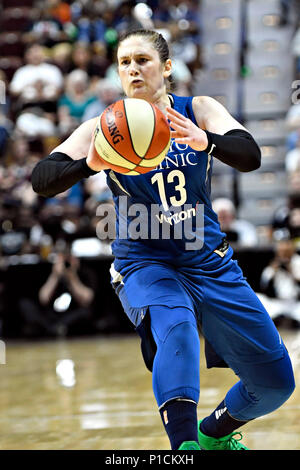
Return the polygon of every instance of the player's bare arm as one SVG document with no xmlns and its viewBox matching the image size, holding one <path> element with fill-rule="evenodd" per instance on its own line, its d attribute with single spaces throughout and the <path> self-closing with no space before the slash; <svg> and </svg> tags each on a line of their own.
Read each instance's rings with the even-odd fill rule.
<svg viewBox="0 0 300 470">
<path fill-rule="evenodd" d="M 87 157 L 87 165 L 93 170 L 98 172 L 106 168 L 106 167 L 96 154 L 93 143 L 93 134 L 98 118 L 93 118 L 83 123 L 63 142 L 54 149 L 51 153 L 59 152 L 64 153 L 74 160 L 78 160 Z"/>
<path fill-rule="evenodd" d="M 83 123 L 77 128 L 73 132 L 65 141 L 52 150 L 51 154 L 58 152 L 66 153 L 68 156 L 74 160 L 78 160 L 82 158 L 87 156 L 90 146 L 92 135 L 96 124 L 97 118 L 93 118 Z"/>
<path fill-rule="evenodd" d="M 244 172 L 252 171 L 258 168 L 260 165 L 261 154 L 258 146 L 247 130 L 235 119 L 230 114 L 222 105 L 212 98 L 208 97 L 195 97 L 193 100 L 193 109 L 197 125 L 189 119 L 170 107 L 166 109 L 171 128 L 171 136 L 178 143 L 187 144 L 196 151 L 205 151 L 210 154 L 213 154 L 216 158 L 238 170 Z"/>
<path fill-rule="evenodd" d="M 102 170 L 108 168 L 99 158 L 95 150 L 93 135 L 97 118 L 94 118 L 83 123 L 63 142 L 58 146 L 46 157 L 37 164 L 32 173 L 32 185 L 34 190 L 39 194 L 45 197 L 52 197 L 68 189 L 82 179 L 90 176 Z"/>
<path fill-rule="evenodd" d="M 198 96 L 193 98 L 193 109 L 198 125 L 204 130 L 222 135 L 234 129 L 242 129 L 246 131 L 246 128 L 239 123 L 227 110 L 223 105 L 213 98 L 206 96 Z"/>
</svg>

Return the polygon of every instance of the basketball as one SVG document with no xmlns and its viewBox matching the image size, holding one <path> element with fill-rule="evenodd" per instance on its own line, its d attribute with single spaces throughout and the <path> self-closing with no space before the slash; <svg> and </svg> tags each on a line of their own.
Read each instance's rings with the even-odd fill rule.
<svg viewBox="0 0 300 470">
<path fill-rule="evenodd" d="M 128 175 L 138 175 L 149 172 L 157 167 L 161 162 L 169 150 L 170 142 L 170 128 L 167 120 L 162 111 L 156 106 L 142 99 L 129 98 L 125 98 L 114 103 L 108 106 L 99 117 L 94 133 L 94 145 L 99 158 L 103 160 L 114 171 Z"/>
</svg>

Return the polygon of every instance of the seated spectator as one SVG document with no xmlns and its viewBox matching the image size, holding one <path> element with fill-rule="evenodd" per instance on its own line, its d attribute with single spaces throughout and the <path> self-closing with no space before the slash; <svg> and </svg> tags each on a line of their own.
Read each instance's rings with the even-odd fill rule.
<svg viewBox="0 0 300 470">
<path fill-rule="evenodd" d="M 300 18 L 300 8 L 299 1 L 297 0 L 281 0 L 279 1 L 280 13 L 280 26 L 284 26 L 291 23 L 291 20 L 294 22 L 298 23 Z"/>
<path fill-rule="evenodd" d="M 71 57 L 72 59 L 72 63 L 73 69 L 77 69 L 84 70 L 88 75 L 89 73 L 89 68 L 91 61 L 91 51 L 89 47 L 89 45 L 80 43 L 81 42 L 77 42 L 74 48 L 73 48 Z"/>
<path fill-rule="evenodd" d="M 76 42 L 87 45 L 92 45 L 96 50 L 103 47 L 110 48 L 112 39 L 114 43 L 117 38 L 117 33 L 114 25 L 116 18 L 119 18 L 119 9 L 116 9 L 115 6 L 109 6 L 108 3 L 100 2 L 95 2 L 87 6 L 81 6 L 81 11 L 72 16 L 77 18 L 76 24 L 78 28 Z M 119 7 L 122 9 L 123 5 Z"/>
<path fill-rule="evenodd" d="M 104 18 L 107 25 L 113 30 L 114 30 L 120 34 L 121 33 L 128 30 L 132 30 L 142 28 L 143 26 L 138 16 L 137 17 L 134 13 L 136 2 L 133 0 L 124 0 L 116 11 L 112 8 L 108 8 L 105 12 Z M 108 36 L 105 40 L 108 41 Z"/>
<path fill-rule="evenodd" d="M 8 140 L 8 133 L 7 128 L 5 124 L 5 122 L 3 118 L 0 113 L 0 157 L 5 153 L 6 147 Z"/>
<path fill-rule="evenodd" d="M 99 80 L 94 88 L 94 92 L 97 99 L 86 107 L 82 120 L 83 121 L 99 116 L 104 110 L 108 106 L 117 100 L 121 99 L 119 88 L 113 83 L 106 79 Z"/>
<path fill-rule="evenodd" d="M 152 8 L 147 4 L 145 3 L 140 2 L 138 3 L 137 3 L 133 10 L 133 16 L 140 24 L 142 29 L 154 29 L 154 25 L 152 20 L 153 12 Z"/>
<path fill-rule="evenodd" d="M 33 242 L 33 227 L 35 223 L 35 215 L 32 207 L 23 205 L 17 199 L 6 199 L 1 204 L 0 227 L 0 245 L 2 260 L 5 264 L 9 263 L 10 256 L 20 256 L 28 254 L 38 254 L 38 250 L 36 250 Z"/>
<path fill-rule="evenodd" d="M 74 207 L 75 210 L 81 211 L 83 204 L 84 195 L 83 192 L 83 182 L 78 182 L 70 188 L 63 192 L 52 198 L 47 198 L 45 202 L 46 205 L 58 205 L 64 208 L 69 206 Z"/>
<path fill-rule="evenodd" d="M 9 82 L 7 78 L 6 73 L 2 70 L 0 70 L 0 116 L 3 120 L 3 118 L 8 119 L 10 118 L 11 110 L 11 101 L 9 93 Z M 13 125 L 12 121 L 10 124 Z"/>
<path fill-rule="evenodd" d="M 25 103 L 29 102 L 52 101 L 56 101 L 63 87 L 63 76 L 58 67 L 52 64 L 46 63 L 46 56 L 43 47 L 38 44 L 34 44 L 29 46 L 25 54 L 25 65 L 16 71 L 10 84 L 10 92 Z"/>
<path fill-rule="evenodd" d="M 296 130 L 289 132 L 286 138 L 286 146 L 287 152 L 288 152 L 296 148 L 298 144 L 300 137 L 300 128 L 297 128 Z"/>
<path fill-rule="evenodd" d="M 63 75 L 70 73 L 70 72 L 72 68 L 72 62 L 71 58 L 72 54 L 72 45 L 68 43 L 64 42 L 61 43 L 56 45 L 51 48 L 51 63 L 52 63 L 59 68 Z"/>
<path fill-rule="evenodd" d="M 27 27 L 27 31 L 23 35 L 25 42 L 29 43 L 36 42 L 43 46 L 50 48 L 59 43 L 68 40 L 68 35 L 64 28 L 64 25 L 59 16 L 52 8 L 49 2 L 44 2 L 40 5 L 37 17 L 32 21 L 30 26 Z"/>
<path fill-rule="evenodd" d="M 6 166 L 1 167 L 0 180 L 0 193 L 3 200 L 13 200 L 25 206 L 33 206 L 37 199 L 32 189 L 31 180 L 31 173 L 33 168 L 37 162 L 36 156 L 30 152 L 27 139 L 22 136 L 15 134 L 11 140 L 9 148 L 6 155 Z"/>
<path fill-rule="evenodd" d="M 298 132 L 297 134 L 297 139 L 295 142 L 295 148 L 292 149 L 287 152 L 285 160 L 285 167 L 287 172 L 290 173 L 295 171 L 300 168 L 300 135 Z"/>
<path fill-rule="evenodd" d="M 8 83 L 6 75 L 1 69 L 0 71 L 0 158 L 4 155 L 6 150 L 9 136 L 13 128 L 13 123 L 10 119 L 10 99 L 7 92 L 8 88 Z"/>
<path fill-rule="evenodd" d="M 42 204 L 38 209 L 37 213 L 38 223 L 37 231 L 38 233 L 38 242 L 40 242 L 41 238 L 45 236 L 50 238 L 54 243 L 61 237 L 61 233 L 62 231 L 61 226 L 63 215 L 63 209 L 62 205 L 56 204 Z M 46 257 L 43 253 L 43 258 L 47 260 L 49 253 L 47 253 Z"/>
<path fill-rule="evenodd" d="M 291 46 L 291 51 L 294 58 L 294 77 L 295 79 L 299 79 L 300 75 L 300 27 L 299 18 L 298 20 L 298 24 L 297 24 L 295 33 L 292 39 Z"/>
<path fill-rule="evenodd" d="M 65 94 L 60 99 L 58 105 L 58 109 L 59 127 L 62 135 L 67 135 L 75 129 L 81 121 L 87 106 L 96 100 L 95 96 L 91 94 L 89 87 L 89 78 L 87 73 L 82 70 L 76 69 L 69 74 L 66 78 Z"/>
<path fill-rule="evenodd" d="M 290 232 L 292 238 L 297 247 L 300 248 L 300 165 L 294 171 L 290 172 L 288 176 L 289 198 L 290 203 L 289 207 L 288 222 L 288 228 Z"/>
<path fill-rule="evenodd" d="M 30 139 L 37 139 L 45 137 L 51 137 L 55 135 L 57 131 L 53 118 L 48 115 L 40 109 L 35 107 L 33 108 L 29 108 L 21 112 L 16 119 L 16 130 L 18 131 Z"/>
<path fill-rule="evenodd" d="M 93 312 L 92 305 L 94 298 L 93 281 L 90 276 L 89 272 L 82 270 L 79 259 L 70 254 L 58 253 L 54 261 L 50 275 L 39 291 L 38 295 L 38 299 L 21 298 L 19 302 L 19 310 L 25 324 L 25 333 L 33 335 L 38 335 L 43 334 L 47 336 L 66 336 L 70 331 L 74 334 L 74 327 L 79 334 L 80 329 L 88 326 Z"/>
<path fill-rule="evenodd" d="M 106 23 L 103 17 L 104 13 L 106 9 L 106 4 L 103 2 L 94 2 L 87 5 L 82 4 L 84 3 L 75 2 L 77 3 L 72 5 L 72 13 L 73 21 L 75 20 L 77 28 L 77 41 L 83 44 L 90 44 L 97 40 L 102 41 L 104 40 L 104 36 L 106 29 Z M 99 7 L 100 7 L 100 11 L 97 11 Z"/>
<path fill-rule="evenodd" d="M 107 69 L 105 73 L 105 78 L 111 82 L 115 87 L 119 88 L 120 95 L 123 91 L 120 84 L 120 81 L 117 68 L 117 64 L 116 63 L 112 63 Z"/>
<path fill-rule="evenodd" d="M 280 206 L 274 213 L 271 225 L 272 233 L 278 232 L 279 230 L 288 231 L 296 247 L 300 249 L 300 189 L 299 192 L 291 193 L 288 196 L 287 204 Z M 300 172 L 295 172 L 291 175 L 296 180 L 295 176 L 299 175 L 298 181 L 300 184 Z M 295 182 L 293 181 L 289 183 L 295 186 Z"/>
<path fill-rule="evenodd" d="M 105 14 L 106 6 L 102 4 L 96 3 L 88 11 L 83 11 L 78 19 L 76 23 L 78 28 L 77 39 L 78 42 L 87 44 L 98 43 L 105 43 L 105 35 L 107 28 L 108 23 L 105 18 Z"/>
<path fill-rule="evenodd" d="M 85 225 L 85 232 L 89 233 L 90 237 L 98 236 L 102 243 L 109 244 L 115 239 L 115 231 L 109 235 L 105 236 L 99 236 L 99 233 L 103 234 L 107 232 L 107 227 L 103 226 L 105 217 L 100 215 L 99 210 L 101 204 L 104 204 L 103 209 L 109 204 L 113 205 L 112 193 L 107 184 L 105 172 L 99 172 L 99 173 L 89 178 L 85 182 L 86 199 L 84 203 L 84 211 L 86 224 Z M 112 225 L 115 229 L 115 215 L 112 210 Z"/>
<path fill-rule="evenodd" d="M 295 103 L 290 107 L 286 115 L 285 120 L 285 124 L 288 131 L 292 132 L 300 128 L 300 105 Z"/>
<path fill-rule="evenodd" d="M 104 75 L 106 69 L 108 65 L 106 60 L 103 61 L 100 53 L 100 59 L 97 58 L 96 54 L 94 54 L 90 44 L 76 42 L 74 45 L 71 57 L 71 64 L 72 70 L 81 70 L 87 73 L 91 81 L 98 81 L 99 77 Z"/>
<path fill-rule="evenodd" d="M 180 59 L 188 66 L 191 72 L 193 72 L 200 67 L 201 42 L 200 31 L 199 7 L 198 2 L 177 0 L 167 1 L 158 3 L 160 4 L 154 10 L 152 19 L 157 29 L 165 29 L 170 32 L 172 43 L 173 59 Z"/>
<path fill-rule="evenodd" d="M 61 22 L 63 24 L 71 21 L 72 19 L 71 6 L 66 2 L 58 0 L 47 0 L 47 4 L 49 9 L 49 12 L 52 16 L 54 18 Z"/>
<path fill-rule="evenodd" d="M 77 233 L 81 231 L 82 226 L 86 224 L 85 217 L 86 214 L 83 211 L 83 202 L 82 189 L 80 184 L 76 184 L 73 191 L 68 190 L 63 193 L 59 197 L 47 199 L 42 206 L 38 208 L 38 218 L 39 224 L 42 234 L 49 235 L 55 243 L 59 238 L 68 239 L 76 239 Z"/>
<path fill-rule="evenodd" d="M 100 41 L 98 42 L 94 42 L 92 46 L 93 56 L 93 66 L 95 69 L 97 73 L 97 79 L 99 79 L 99 77 L 104 77 L 106 73 L 106 71 L 110 65 L 111 63 L 108 57 L 108 52 L 107 48 L 106 43 Z"/>
<path fill-rule="evenodd" d="M 244 247 L 249 247 L 256 246 L 258 242 L 257 232 L 255 226 L 249 222 L 245 220 L 241 220 L 236 218 L 236 211 L 234 205 L 230 199 L 224 198 L 218 198 L 213 201 L 212 206 L 213 210 L 217 214 L 221 229 L 226 235 L 229 242 L 236 242 L 239 246 Z"/>
<path fill-rule="evenodd" d="M 290 195 L 300 195 L 300 170 L 299 163 L 296 159 L 296 164 L 294 161 L 294 164 L 295 168 L 292 168 L 290 172 L 288 174 L 288 191 Z"/>
<path fill-rule="evenodd" d="M 191 88 L 193 80 L 192 74 L 186 64 L 181 60 L 181 59 L 177 58 L 172 61 L 173 66 L 172 67 L 172 91 L 174 90 L 175 93 L 184 96 L 192 94 Z"/>
<path fill-rule="evenodd" d="M 275 250 L 275 257 L 267 267 L 263 271 L 261 277 L 260 286 L 261 294 L 258 295 L 265 306 L 273 320 L 278 320 L 283 317 L 287 317 L 300 324 L 300 255 L 296 253 L 295 245 L 289 236 L 288 231 L 284 232 L 280 231 L 280 238 L 276 241 Z M 276 231 L 274 234 L 276 239 Z"/>
</svg>

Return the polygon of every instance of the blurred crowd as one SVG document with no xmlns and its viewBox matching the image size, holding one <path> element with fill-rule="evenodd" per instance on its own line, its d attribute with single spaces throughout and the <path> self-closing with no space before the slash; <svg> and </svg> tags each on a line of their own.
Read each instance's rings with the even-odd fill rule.
<svg viewBox="0 0 300 470">
<path fill-rule="evenodd" d="M 52 335 L 65 334 L 71 323 L 89 316 L 86 309 L 95 301 L 88 294 L 89 302 L 81 302 L 83 296 L 74 299 L 72 287 L 77 272 L 77 288 L 79 288 L 79 264 L 74 261 L 68 269 L 61 260 L 63 243 L 74 259 L 104 257 L 111 254 L 109 239 L 99 240 L 96 235 L 101 225 L 101 217 L 97 216 L 97 207 L 103 203 L 111 203 L 111 194 L 106 184 L 105 175 L 99 174 L 81 182 L 56 198 L 46 199 L 37 196 L 31 188 L 31 171 L 38 161 L 49 153 L 83 121 L 100 115 L 107 105 L 123 97 L 115 62 L 116 44 L 121 33 L 129 29 L 144 28 L 158 28 L 169 42 L 174 63 L 173 86 L 178 93 L 190 93 L 194 73 L 201 65 L 199 0 L 150 0 L 146 2 L 131 0 L 65 0 L 3 0 L 0 5 L 0 266 L 3 272 L 13 265 L 39 263 L 44 260 L 53 264 L 53 270 L 45 281 L 46 288 L 40 288 L 49 293 L 47 303 L 44 296 L 39 294 L 34 299 L 21 295 L 17 307 L 20 317 L 28 327 L 23 334 L 33 331 Z M 66 304 L 66 320 L 60 314 L 56 323 L 53 307 L 57 299 L 58 310 Z M 72 296 L 73 303 L 59 291 L 59 283 Z M 5 287 L 5 275 L 0 278 L 0 296 Z M 82 284 L 81 291 L 87 293 L 87 285 Z M 70 307 L 76 303 L 75 314 Z M 49 284 L 57 288 L 48 290 Z"/>
<path fill-rule="evenodd" d="M 291 240 L 293 240 L 297 250 L 300 251 L 300 110 L 300 96 L 299 92 L 300 82 L 298 82 L 300 75 L 300 4 L 299 0 L 280 0 L 282 11 L 281 24 L 284 26 L 291 24 L 294 31 L 291 46 L 291 53 L 294 60 L 294 81 L 291 85 L 291 105 L 288 111 L 284 122 L 287 135 L 286 142 L 285 168 L 287 176 L 288 195 L 286 206 L 279 208 L 274 215 L 273 224 L 273 228 L 275 232 L 275 238 L 280 238 L 280 234 L 290 235 Z"/>
<path fill-rule="evenodd" d="M 103 175 L 96 176 L 77 185 L 55 199 L 43 200 L 33 193 L 30 181 L 31 170 L 39 159 L 46 155 L 72 132 L 81 122 L 100 115 L 107 105 L 121 98 L 122 94 L 116 71 L 115 52 L 119 35 L 128 28 L 155 27 L 162 31 L 170 42 L 175 63 L 173 80 L 175 89 L 189 92 L 194 71 L 200 67 L 200 35 L 199 2 L 191 0 L 182 1 L 174 0 L 139 2 L 133 0 L 125 1 L 118 0 L 104 1 L 79 0 L 61 2 L 57 0 L 38 1 L 30 0 L 2 1 L 0 28 L 0 78 L 2 86 L 0 90 L 0 230 L 2 255 L 37 253 L 43 255 L 43 246 L 66 237 L 72 238 L 95 233 L 96 208 L 99 203 L 110 200 L 110 194 Z M 188 41 L 191 45 L 187 55 L 185 46 Z"/>
<path fill-rule="evenodd" d="M 281 14 L 278 23 L 280 27 L 291 27 L 293 34 L 293 39 L 291 45 L 291 54 L 294 60 L 294 82 L 291 89 L 291 105 L 283 121 L 286 133 L 284 168 L 287 182 L 286 203 L 279 206 L 271 216 L 271 222 L 268 227 L 267 234 L 267 241 L 274 250 L 268 263 L 263 267 L 257 287 L 258 295 L 274 322 L 279 325 L 283 324 L 299 328 L 300 324 L 300 91 L 300 0 L 279 0 Z M 260 245 L 260 238 L 256 227 L 248 221 L 239 218 L 237 209 L 231 200 L 226 198 L 219 198 L 213 202 L 213 207 L 218 216 L 221 226 L 231 242 L 240 248 L 247 247 L 256 247 Z"/>
<path fill-rule="evenodd" d="M 281 11 L 280 26 L 284 27 L 291 26 L 293 33 L 293 37 L 291 45 L 291 53 L 294 60 L 294 81 L 291 85 L 291 105 L 286 115 L 284 122 L 286 132 L 285 159 L 285 171 L 287 179 L 287 193 L 286 204 L 278 208 L 273 215 L 270 231 L 271 238 L 274 244 L 274 254 L 268 265 L 264 267 L 260 279 L 259 297 L 275 323 L 280 324 L 284 323 L 299 328 L 300 322 L 300 100 L 299 88 L 300 68 L 300 0 L 280 0 Z"/>
<path fill-rule="evenodd" d="M 4 270 L 14 264 L 38 263 L 42 260 L 53 263 L 53 269 L 42 285 L 33 304 L 32 299 L 21 297 L 18 306 L 19 314 L 28 328 L 24 333 L 36 332 L 52 335 L 67 334 L 70 323 L 90 319 L 94 296 L 88 286 L 93 284 L 92 277 L 81 277 L 78 260 L 82 257 L 104 257 L 111 254 L 109 240 L 100 240 L 96 236 L 102 218 L 96 215 L 99 204 L 111 203 L 111 194 L 106 184 L 105 176 L 101 173 L 79 183 L 58 197 L 47 200 L 39 197 L 33 192 L 30 179 L 32 169 L 41 158 L 49 153 L 83 121 L 98 116 L 109 104 L 123 97 L 116 70 L 115 55 L 119 34 L 131 28 L 155 28 L 164 34 L 170 45 L 173 62 L 173 91 L 179 94 L 193 94 L 193 78 L 202 66 L 200 1 L 196 0 L 151 0 L 140 2 L 136 0 L 44 0 L 1 0 L 0 5 L 0 269 Z M 300 237 L 300 106 L 296 103 L 287 114 L 286 123 L 289 133 L 287 141 L 286 169 L 288 173 L 290 193 L 287 205 L 279 209 L 270 228 L 270 244 L 292 239 L 295 257 Z M 222 198 L 213 202 L 223 230 L 227 233 L 229 240 L 239 247 L 258 247 L 259 241 L 255 227 L 245 220 L 239 220 L 237 211 L 231 200 Z M 293 52 L 296 58 L 295 79 L 299 77 L 298 45 L 300 34 L 296 27 Z M 288 22 L 292 0 L 282 0 L 282 25 Z M 263 280 L 261 291 L 270 294 L 270 285 Z M 6 283 L 0 278 L 0 297 Z M 76 299 L 74 285 L 83 294 Z M 64 322 L 61 315 L 55 317 L 58 312 L 66 312 Z M 67 259 L 62 259 L 62 251 L 68 252 Z M 282 263 L 272 264 L 279 269 Z M 3 306 L 0 300 L 0 318 Z M 300 301 L 299 283 L 297 295 Z"/>
</svg>

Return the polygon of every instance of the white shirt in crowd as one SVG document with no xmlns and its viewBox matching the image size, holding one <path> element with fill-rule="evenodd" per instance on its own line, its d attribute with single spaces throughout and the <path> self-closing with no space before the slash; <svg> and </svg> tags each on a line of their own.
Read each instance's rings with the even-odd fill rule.
<svg viewBox="0 0 300 470">
<path fill-rule="evenodd" d="M 33 65 L 29 64 L 22 67 L 16 71 L 12 79 L 10 86 L 10 91 L 17 94 L 21 93 L 26 87 L 33 85 L 36 81 L 41 81 L 56 88 L 62 88 L 64 83 L 63 76 L 59 68 L 54 65 L 46 63 L 42 63 L 38 65 Z"/>
</svg>

